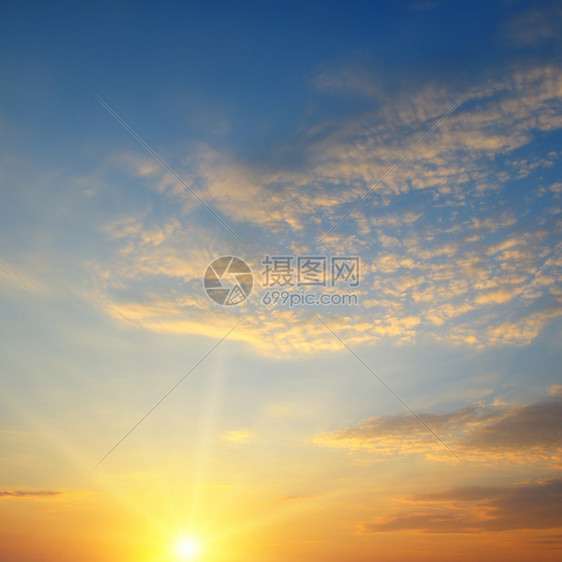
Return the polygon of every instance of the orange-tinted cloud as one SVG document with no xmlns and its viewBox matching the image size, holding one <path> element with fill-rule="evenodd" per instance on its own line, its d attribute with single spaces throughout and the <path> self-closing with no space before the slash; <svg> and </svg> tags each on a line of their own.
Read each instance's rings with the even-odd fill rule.
<svg viewBox="0 0 562 562">
<path fill-rule="evenodd" d="M 413 531 L 431 533 L 470 533 L 486 531 L 501 531 L 525 529 L 550 529 L 562 527 L 562 479 L 553 479 L 545 482 L 523 483 L 512 486 L 478 487 L 465 487 L 418 495 L 408 498 L 411 508 L 399 512 L 389 517 L 364 524 L 361 530 L 366 533 L 405 531 Z"/>
<path fill-rule="evenodd" d="M 560 466 L 562 458 L 562 396 L 553 393 L 549 398 L 536 403 L 517 405 L 474 406 L 444 414 L 420 414 L 423 421 L 464 460 L 474 463 L 497 462 L 507 460 L 520 463 L 543 462 L 555 467 Z M 394 455 L 424 454 L 430 458 L 443 460 L 447 451 L 423 425 L 413 415 L 401 414 L 370 418 L 362 423 L 319 436 L 315 440 L 315 444 L 354 451 L 363 450 L 379 458 Z"/>
<path fill-rule="evenodd" d="M 0 498 L 49 498 L 59 496 L 63 493 L 59 491 L 43 490 L 36 491 L 16 490 L 0 490 Z"/>
<path fill-rule="evenodd" d="M 233 335 L 265 351 L 273 338 L 286 350 L 307 353 L 340 347 L 322 327 L 293 322 L 293 310 L 265 310 L 258 296 L 259 263 L 272 246 L 302 254 L 318 250 L 331 255 L 360 254 L 363 268 L 359 307 L 344 311 L 331 309 L 343 340 L 349 343 L 377 342 L 384 338 L 407 344 L 422 336 L 480 348 L 491 346 L 522 346 L 530 344 L 553 319 L 562 315 L 561 270 L 562 248 L 552 237 L 561 224 L 553 213 L 558 210 L 559 183 L 537 188 L 537 219 L 530 223 L 506 198 L 492 210 L 483 204 L 488 193 L 502 199 L 502 187 L 554 163 L 561 156 L 553 151 L 537 160 L 516 158 L 512 152 L 535 139 L 536 132 L 562 128 L 558 102 L 562 95 L 562 70 L 544 64 L 533 68 L 508 68 L 489 82 L 474 84 L 462 105 L 404 160 L 404 154 L 428 132 L 458 98 L 457 93 L 435 86 L 386 99 L 382 93 L 375 114 L 307 127 L 288 145 L 275 147 L 280 153 L 299 153 L 300 166 L 287 165 L 270 153 L 259 166 L 203 145 L 191 158 L 185 181 L 236 230 L 251 232 L 251 239 L 241 255 L 253 268 L 257 276 L 246 326 Z M 196 201 L 176 179 L 150 159 L 124 155 L 118 162 L 146 186 L 174 202 L 159 213 L 147 203 L 125 216 L 114 218 L 100 226 L 111 252 L 104 262 L 92 266 L 97 299 L 113 317 L 149 330 L 218 336 L 224 328 L 209 325 L 209 307 L 200 282 L 207 265 L 216 257 L 235 253 L 229 233 L 200 219 Z M 317 87 L 339 96 L 343 90 L 377 96 L 372 78 L 357 69 L 325 71 L 316 80 Z M 367 193 L 368 198 L 328 237 L 325 233 Z M 495 162 L 499 157 L 510 160 L 500 171 Z"/>
</svg>

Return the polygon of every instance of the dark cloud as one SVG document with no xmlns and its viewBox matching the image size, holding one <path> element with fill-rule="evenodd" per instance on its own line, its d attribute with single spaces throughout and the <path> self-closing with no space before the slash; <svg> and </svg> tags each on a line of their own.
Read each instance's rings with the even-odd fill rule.
<svg viewBox="0 0 562 562">
<path fill-rule="evenodd" d="M 520 405 L 475 406 L 443 414 L 420 414 L 425 423 L 462 457 L 476 462 L 505 457 L 518 462 L 533 462 L 537 460 L 559 463 L 562 456 L 562 395 L 554 394 L 546 399 L 535 403 Z M 364 449 L 378 455 L 434 453 L 442 448 L 431 433 L 413 416 L 406 414 L 391 416 L 374 417 L 356 425 L 341 429 L 318 438 L 315 442 L 325 446 L 353 449 Z"/>
<path fill-rule="evenodd" d="M 543 545 L 548 549 L 562 549 L 562 534 L 556 534 L 552 535 L 540 536 L 529 542 L 533 544 Z"/>
<path fill-rule="evenodd" d="M 10 490 L 0 490 L 0 498 L 12 497 L 19 498 L 25 498 L 34 497 L 41 498 L 57 496 L 61 495 L 62 492 L 58 491 L 43 490 L 37 491 Z"/>
<path fill-rule="evenodd" d="M 554 479 L 545 482 L 520 484 L 516 486 L 460 488 L 415 496 L 411 499 L 415 506 L 412 510 L 402 511 L 389 518 L 365 524 L 362 530 L 367 533 L 405 531 L 414 531 L 432 533 L 465 533 L 489 531 L 504 531 L 526 529 L 549 529 L 562 527 L 562 479 Z"/>
<path fill-rule="evenodd" d="M 548 448 L 553 448 L 562 445 L 562 397 L 552 397 L 551 399 L 537 403 L 514 407 L 501 415 L 489 424 L 484 424 L 468 434 L 465 442 L 467 446 L 485 449 L 525 449 L 540 446 Z"/>
</svg>

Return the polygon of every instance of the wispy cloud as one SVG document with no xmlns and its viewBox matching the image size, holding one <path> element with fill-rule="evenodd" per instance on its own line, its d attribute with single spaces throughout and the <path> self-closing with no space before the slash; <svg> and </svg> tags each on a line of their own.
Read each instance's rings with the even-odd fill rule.
<svg viewBox="0 0 562 562">
<path fill-rule="evenodd" d="M 527 209 L 512 205 L 502 192 L 558 161 L 559 153 L 521 159 L 515 150 L 536 141 L 537 131 L 547 132 L 562 128 L 562 72 L 558 67 L 546 65 L 526 68 L 510 67 L 490 81 L 477 83 L 465 95 L 465 103 L 381 184 L 375 183 L 427 132 L 458 97 L 457 93 L 437 85 L 379 100 L 376 112 L 335 122 L 324 129 L 304 128 L 295 142 L 274 150 L 298 151 L 300 165 L 283 164 L 272 155 L 257 165 L 204 145 L 190 159 L 186 182 L 200 197 L 242 229 L 249 229 L 250 246 L 243 248 L 200 218 L 189 194 L 150 159 L 126 155 L 115 160 L 168 203 L 157 212 L 154 205 L 144 205 L 99 226 L 107 242 L 107 258 L 89 264 L 96 285 L 91 295 L 115 318 L 149 330 L 214 335 L 224 328 L 202 290 L 201 279 L 208 264 L 218 256 L 237 252 L 253 266 L 257 281 L 245 312 L 247 319 L 235 336 L 265 351 L 274 349 L 313 351 L 340 348 L 323 327 L 290 310 L 264 310 L 259 301 L 260 262 L 266 253 L 290 251 L 361 255 L 363 270 L 360 307 L 343 311 L 329 310 L 341 327 L 340 336 L 350 344 L 388 339 L 403 343 L 415 341 L 420 335 L 451 343 L 480 347 L 529 345 L 550 321 L 562 315 L 562 246 L 556 239 L 562 228 L 556 184 L 546 185 L 540 192 L 532 220 Z M 339 68 L 343 78 L 339 83 L 330 72 L 318 78 L 317 85 L 339 95 L 337 84 L 364 84 L 367 79 L 355 69 L 356 82 L 347 80 L 348 72 Z M 320 243 L 320 237 L 375 185 L 373 195 L 334 232 Z"/>
<path fill-rule="evenodd" d="M 299 501 L 312 500 L 317 498 L 320 496 L 314 495 L 289 495 L 291 496 L 286 496 L 281 499 L 284 501 Z"/>
<path fill-rule="evenodd" d="M 62 495 L 62 492 L 58 491 L 44 490 L 35 491 L 21 490 L 0 490 L 0 498 L 39 498 L 43 499 L 48 498 L 53 498 Z"/>
<path fill-rule="evenodd" d="M 512 42 L 519 46 L 539 46 L 550 40 L 559 40 L 559 32 L 562 25 L 562 9 L 559 4 L 552 2 L 544 2 L 542 6 L 538 6 L 517 15 L 510 19 L 505 25 L 505 33 L 507 38 Z"/>
<path fill-rule="evenodd" d="M 225 433 L 222 437 L 223 440 L 227 442 L 239 445 L 245 445 L 251 443 L 255 438 L 253 432 L 247 429 L 240 429 L 236 430 L 231 430 Z"/>
<path fill-rule="evenodd" d="M 538 537 L 531 541 L 532 545 L 533 544 L 541 545 L 548 549 L 562 549 L 562 534 L 549 534 Z"/>
<path fill-rule="evenodd" d="M 11 290 L 15 290 L 33 293 L 42 293 L 46 291 L 46 287 L 41 281 L 21 267 L 0 258 L 0 289 L 2 285 L 8 286 Z"/>
<path fill-rule="evenodd" d="M 562 459 L 562 397 L 553 393 L 549 398 L 537 403 L 504 405 L 477 405 L 444 414 L 420 414 L 421 418 L 467 462 L 485 464 L 490 462 L 545 463 L 551 467 L 560 467 Z M 440 447 L 433 437 L 413 416 L 403 414 L 391 416 L 374 417 L 358 424 L 319 436 L 313 441 L 319 445 L 351 451 L 365 451 L 380 459 L 391 456 L 421 454 L 435 460 L 445 460 Z"/>
<path fill-rule="evenodd" d="M 391 516 L 367 523 L 362 526 L 362 532 L 367 533 L 412 531 L 430 533 L 465 533 L 488 532 L 528 529 L 552 529 L 562 527 L 561 511 L 562 499 L 562 479 L 554 479 L 533 483 L 522 483 L 510 486 L 474 487 L 459 488 L 431 493 L 421 494 L 403 500 L 410 507 Z"/>
</svg>

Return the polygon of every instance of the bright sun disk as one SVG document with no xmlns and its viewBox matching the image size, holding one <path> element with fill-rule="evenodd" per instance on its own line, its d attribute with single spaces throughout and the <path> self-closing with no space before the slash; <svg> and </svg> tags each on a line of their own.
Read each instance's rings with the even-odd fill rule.
<svg viewBox="0 0 562 562">
<path fill-rule="evenodd" d="M 190 538 L 185 538 L 177 542 L 176 549 L 177 554 L 181 560 L 193 560 L 199 553 L 200 549 L 198 543 L 194 539 Z"/>
</svg>

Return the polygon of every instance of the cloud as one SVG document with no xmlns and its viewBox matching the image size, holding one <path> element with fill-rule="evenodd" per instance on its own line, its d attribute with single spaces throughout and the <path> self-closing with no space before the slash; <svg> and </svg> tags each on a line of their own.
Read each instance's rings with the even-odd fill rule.
<svg viewBox="0 0 562 562">
<path fill-rule="evenodd" d="M 528 463 L 545 463 L 552 467 L 559 467 L 562 459 L 562 395 L 552 394 L 546 399 L 539 402 L 519 405 L 515 404 L 477 405 L 444 414 L 421 414 L 420 416 L 428 426 L 464 460 L 471 463 L 507 462 Z M 425 427 L 412 415 L 402 414 L 391 416 L 374 417 L 355 425 L 317 436 L 314 441 L 317 445 L 354 451 L 365 451 L 379 459 L 391 456 L 422 454 L 434 460 L 449 460 L 445 449 Z"/>
<path fill-rule="evenodd" d="M 336 70 L 325 70 L 319 73 L 314 79 L 314 85 L 318 90 L 338 95 L 354 95 L 369 98 L 376 98 L 380 96 L 381 90 L 373 76 L 364 70 L 359 68 L 347 67 L 342 67 Z"/>
<path fill-rule="evenodd" d="M 286 496 L 282 498 L 282 501 L 298 501 L 311 500 L 315 499 L 319 497 L 318 495 L 289 495 L 291 496 Z"/>
<path fill-rule="evenodd" d="M 528 529 L 553 529 L 562 527 L 562 479 L 553 479 L 534 483 L 522 483 L 511 486 L 481 487 L 467 487 L 417 495 L 407 499 L 412 507 L 394 515 L 364 524 L 362 528 L 363 533 L 397 532 L 411 531 L 430 533 L 468 533 L 506 531 Z"/>
<path fill-rule="evenodd" d="M 562 307 L 558 305 L 549 309 L 528 315 L 515 321 L 509 321 L 488 329 L 486 333 L 490 343 L 511 344 L 519 345 L 528 343 L 535 339 L 550 319 L 560 316 L 562 313 Z"/>
<path fill-rule="evenodd" d="M 234 444 L 242 445 L 251 443 L 255 438 L 254 434 L 250 430 L 244 429 L 240 429 L 236 430 L 232 430 L 225 433 L 222 437 L 223 440 Z"/>
<path fill-rule="evenodd" d="M 59 491 L 42 490 L 38 491 L 11 490 L 0 490 L 0 498 L 50 498 L 59 496 L 63 493 Z"/>
<path fill-rule="evenodd" d="M 485 253 L 477 251 L 473 242 L 427 242 L 435 235 L 433 227 L 425 226 L 419 235 L 404 239 L 396 236 L 397 249 L 382 250 L 373 262 L 362 257 L 361 307 L 347 309 L 345 315 L 339 312 L 338 335 L 350 344 L 357 343 L 360 329 L 363 338 L 374 341 L 389 337 L 401 342 L 414 341 L 420 332 L 438 339 L 483 347 L 491 345 L 526 345 L 535 339 L 548 322 L 562 314 L 562 296 L 556 293 L 560 276 L 557 249 L 550 250 L 541 238 L 519 238 L 515 246 L 512 237 Z M 179 226 L 138 233 L 119 240 L 122 247 L 110 262 L 95 268 L 99 284 L 95 299 L 102 301 L 106 309 L 113 317 L 150 330 L 180 333 L 204 333 L 215 337 L 234 316 L 223 309 L 220 321 L 211 319 L 216 311 L 203 292 L 201 278 L 208 264 L 217 256 L 225 253 L 217 245 L 214 256 L 211 249 L 199 250 L 197 246 L 184 243 L 185 235 Z M 260 347 L 275 338 L 289 349 L 324 350 L 332 336 L 315 321 L 299 324 L 307 312 L 279 308 L 266 310 L 259 301 L 264 290 L 261 285 L 261 255 L 250 261 L 255 273 L 255 288 L 248 302 L 248 318 L 241 330 L 253 332 L 245 340 L 261 343 Z M 543 309 L 534 310 L 534 303 L 541 303 Z M 319 311 L 332 315 L 338 310 Z"/>
<path fill-rule="evenodd" d="M 552 39 L 559 39 L 560 30 L 562 26 L 562 8 L 555 3 L 548 3 L 548 2 L 540 8 L 537 7 L 514 16 L 505 26 L 505 31 L 506 35 L 510 41 L 518 46 L 531 46 L 540 45 Z"/>
<path fill-rule="evenodd" d="M 539 447 L 545 450 L 553 450 L 562 446 L 562 400 L 553 398 L 538 403 L 515 406 L 503 411 L 492 421 L 480 424 L 467 432 L 464 442 L 466 446 L 484 451 L 497 450 L 503 451 L 510 450 L 529 450 Z"/>
<path fill-rule="evenodd" d="M 290 143 L 273 148 L 258 164 L 201 144 L 188 160 L 187 171 L 177 170 L 195 192 L 250 242 L 244 247 L 237 245 L 178 182 L 149 159 L 124 155 L 118 162 L 164 201 L 160 206 L 144 204 L 127 215 L 113 218 L 101 226 L 108 257 L 90 265 L 95 286 L 90 295 L 114 318 L 148 330 L 220 337 L 237 319 L 231 312 L 215 310 L 205 295 L 200 280 L 208 264 L 217 257 L 235 253 L 250 263 L 256 275 L 254 290 L 244 310 L 246 321 L 231 335 L 269 354 L 281 350 L 307 353 L 340 349 L 342 345 L 305 311 L 265 308 L 260 301 L 260 263 L 266 253 L 360 255 L 363 264 L 359 307 L 320 309 L 348 345 L 386 340 L 410 344 L 422 335 L 439 341 L 482 348 L 493 346 L 526 346 L 536 339 L 550 322 L 562 315 L 562 245 L 555 239 L 562 229 L 557 183 L 542 189 L 530 219 L 528 209 L 512 204 L 506 189 L 528 188 L 517 183 L 558 162 L 559 154 L 521 159 L 514 150 L 535 141 L 538 134 L 562 128 L 562 69 L 548 64 L 532 67 L 511 67 L 470 88 L 462 105 L 403 160 L 404 154 L 430 131 L 459 97 L 444 85 L 431 84 L 415 92 L 401 92 L 388 99 L 378 93 L 377 107 L 362 115 L 304 126 Z M 336 93 L 342 84 L 371 95 L 368 76 L 355 69 L 340 68 L 318 76 L 317 86 Z M 367 199 L 329 237 L 324 234 L 365 195 Z M 276 152 L 298 153 L 298 166 L 277 157 Z"/>
<path fill-rule="evenodd" d="M 44 293 L 46 289 L 45 285 L 29 273 L 22 268 L 6 261 L 0 258 L 0 287 L 3 285 L 7 286 L 11 289 L 32 293 Z"/>
<path fill-rule="evenodd" d="M 550 549 L 562 549 L 562 534 L 552 534 L 538 537 L 531 541 L 529 541 L 533 544 L 542 545 Z"/>
<path fill-rule="evenodd" d="M 562 385 L 552 385 L 549 390 L 549 394 L 555 396 L 562 396 Z"/>
<path fill-rule="evenodd" d="M 491 83 L 477 84 L 466 94 L 465 103 L 454 113 L 406 159 L 401 159 L 453 104 L 457 96 L 436 86 L 429 86 L 414 94 L 410 92 L 380 100 L 380 105 L 373 113 L 331 124 L 326 134 L 317 135 L 318 123 L 304 130 L 299 139 L 277 150 L 298 152 L 305 165 L 298 168 L 284 167 L 272 160 L 259 166 L 244 164 L 209 147 L 201 146 L 198 158 L 198 194 L 211 205 L 236 221 L 268 227 L 278 231 L 288 225 L 296 235 L 312 223 L 328 225 L 342 215 L 348 205 L 356 201 L 376 186 L 375 196 L 398 195 L 413 191 L 431 189 L 437 198 L 460 204 L 466 203 L 467 198 L 486 189 L 496 189 L 509 178 L 509 173 L 498 170 L 493 159 L 531 142 L 536 131 L 549 131 L 562 127 L 559 108 L 562 91 L 562 71 L 553 65 L 522 70 L 514 66 Z M 377 88 L 356 70 L 344 68 L 318 76 L 317 82 L 321 87 L 371 92 Z"/>
</svg>

